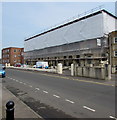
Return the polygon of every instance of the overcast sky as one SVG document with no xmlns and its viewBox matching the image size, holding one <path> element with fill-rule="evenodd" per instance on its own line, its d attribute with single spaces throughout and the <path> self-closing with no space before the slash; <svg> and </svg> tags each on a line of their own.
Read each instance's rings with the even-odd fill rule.
<svg viewBox="0 0 117 120">
<path fill-rule="evenodd" d="M 79 14 L 92 9 L 101 5 L 109 12 L 115 15 L 115 3 L 113 2 L 53 2 L 55 3 L 51 2 L 4 2 L 0 3 L 0 8 L 2 5 L 2 12 L 0 10 L 0 14 L 2 17 L 2 29 L 0 29 L 0 33 L 2 30 L 2 48 L 11 47 L 24 47 L 24 39 L 25 39 L 33 35 L 39 34 L 41 30 L 42 31 L 44 29 L 51 28 L 49 27 L 56 25 L 54 24 L 58 24 L 75 16 L 77 17 L 78 15 Z M 0 21 L 1 23 L 1 19 Z"/>
</svg>

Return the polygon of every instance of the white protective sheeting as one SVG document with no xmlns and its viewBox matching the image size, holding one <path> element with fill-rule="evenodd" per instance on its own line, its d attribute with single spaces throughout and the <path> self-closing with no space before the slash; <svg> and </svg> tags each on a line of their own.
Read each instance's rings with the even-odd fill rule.
<svg viewBox="0 0 117 120">
<path fill-rule="evenodd" d="M 113 30 L 115 25 L 114 25 L 113 21 L 116 19 L 108 14 L 103 12 L 96 15 L 92 15 L 92 16 L 87 18 L 74 23 L 68 25 L 58 29 L 52 31 L 47 33 L 31 39 L 27 41 L 25 41 L 24 46 L 24 48 L 25 52 L 30 51 L 37 49 L 42 49 L 48 47 L 57 46 L 59 45 L 71 43 L 80 41 L 90 39 L 101 37 L 103 37 L 105 32 L 106 33 L 107 33 Z M 111 24 L 110 22 L 111 20 Z"/>
<path fill-rule="evenodd" d="M 115 19 L 111 16 L 104 12 L 103 13 L 103 20 L 104 26 L 103 30 L 104 28 L 104 33 L 107 34 L 108 34 L 113 31 L 115 31 L 115 20 L 117 23 L 116 19 Z"/>
</svg>

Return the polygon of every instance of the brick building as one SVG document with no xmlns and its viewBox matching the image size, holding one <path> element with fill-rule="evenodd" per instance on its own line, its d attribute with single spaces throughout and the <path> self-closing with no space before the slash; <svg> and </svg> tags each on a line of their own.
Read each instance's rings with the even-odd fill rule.
<svg viewBox="0 0 117 120">
<path fill-rule="evenodd" d="M 17 63 L 19 63 L 23 64 L 24 62 L 24 58 L 23 54 L 24 52 L 24 48 L 8 47 L 10 48 L 6 48 L 2 49 L 2 64 L 6 65 L 5 64 L 7 63 L 8 65 L 10 63 L 11 66 L 13 66 Z"/>
<path fill-rule="evenodd" d="M 113 73 L 117 72 L 117 31 L 114 31 L 110 33 L 109 36 L 109 45 L 110 43 L 109 48 L 110 51 L 109 52 L 110 56 L 109 54 L 110 58 L 110 63 L 112 67 L 112 73 Z"/>
</svg>

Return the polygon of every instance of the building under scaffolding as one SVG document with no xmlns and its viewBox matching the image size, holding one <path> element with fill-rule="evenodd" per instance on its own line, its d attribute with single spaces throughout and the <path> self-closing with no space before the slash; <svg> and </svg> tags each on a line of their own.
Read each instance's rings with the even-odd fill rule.
<svg viewBox="0 0 117 120">
<path fill-rule="evenodd" d="M 31 37 L 27 39 L 25 39 L 24 44 L 24 51 L 25 51 L 24 55 L 25 63 L 29 64 L 34 65 L 36 61 L 47 61 L 49 62 L 49 66 L 56 66 L 58 62 L 59 63 L 62 63 L 64 67 L 65 66 L 69 66 L 74 62 L 78 64 L 80 66 L 88 66 L 92 65 L 94 66 L 98 66 L 104 63 L 106 64 L 109 63 L 109 42 L 108 35 L 113 31 L 115 31 L 115 23 L 117 19 L 115 16 L 104 10 L 100 10 L 100 11 L 93 13 L 90 14 L 74 20 L 69 22 L 50 29 L 37 35 Z"/>
</svg>

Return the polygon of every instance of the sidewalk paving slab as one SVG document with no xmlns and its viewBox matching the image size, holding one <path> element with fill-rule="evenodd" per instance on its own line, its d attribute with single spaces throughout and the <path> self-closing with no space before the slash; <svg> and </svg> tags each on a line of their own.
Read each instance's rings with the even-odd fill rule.
<svg viewBox="0 0 117 120">
<path fill-rule="evenodd" d="M 33 118 L 38 119 L 36 118 L 40 119 L 38 118 L 42 119 L 41 116 L 40 116 L 29 107 L 18 98 L 14 95 L 7 89 L 4 87 L 2 87 L 2 118 L 5 118 L 6 116 L 6 104 L 9 100 L 14 102 L 15 104 L 14 109 L 15 107 L 14 113 L 14 117 L 17 118 L 30 118 L 35 119 Z"/>
</svg>

